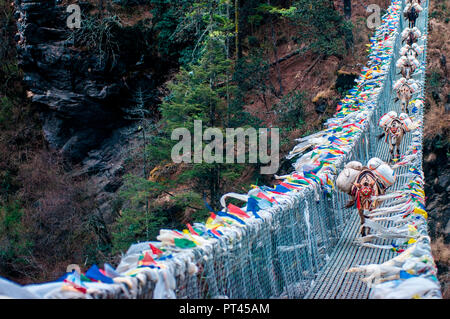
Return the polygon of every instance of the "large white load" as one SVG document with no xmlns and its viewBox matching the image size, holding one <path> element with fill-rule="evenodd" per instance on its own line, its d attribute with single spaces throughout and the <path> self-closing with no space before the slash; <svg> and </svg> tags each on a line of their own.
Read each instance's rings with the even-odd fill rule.
<svg viewBox="0 0 450 319">
<path fill-rule="evenodd" d="M 393 88 L 394 90 L 398 90 L 401 86 L 407 84 L 407 79 L 402 77 L 403 78 L 398 79 L 394 84 Z"/>
<path fill-rule="evenodd" d="M 421 37 L 421 33 L 419 29 L 416 27 L 415 27 L 411 29 L 409 28 L 405 28 L 402 32 L 401 37 L 402 35 L 402 41 L 406 40 L 410 32 L 413 32 L 416 39 L 420 38 Z"/>
<path fill-rule="evenodd" d="M 406 62 L 408 61 L 408 57 L 407 57 L 403 55 L 402 57 L 397 60 L 396 65 L 397 68 L 401 69 Z"/>
<path fill-rule="evenodd" d="M 398 80 L 395 83 L 393 87 L 393 88 L 396 92 L 401 86 L 406 85 L 408 86 L 411 91 L 411 93 L 416 93 L 419 89 L 420 88 L 418 83 L 413 79 L 410 79 L 408 80 L 402 77 Z"/>
<path fill-rule="evenodd" d="M 338 176 L 336 181 L 336 185 L 339 190 L 348 194 L 352 193 L 351 192 L 352 186 L 363 169 L 362 163 L 355 161 L 347 163 L 342 171 Z M 391 167 L 385 162 L 378 158 L 374 157 L 369 160 L 367 164 L 367 168 L 371 170 L 384 187 L 387 188 L 393 185 L 396 179 L 395 173 Z"/>
<path fill-rule="evenodd" d="M 407 44 L 405 44 L 400 50 L 399 54 L 402 56 L 405 56 L 407 52 L 411 47 Z"/>
<path fill-rule="evenodd" d="M 422 47 L 420 46 L 416 43 L 414 43 L 413 45 L 412 43 L 412 48 L 415 50 L 418 55 L 420 55 L 422 52 Z"/>
<path fill-rule="evenodd" d="M 367 166 L 380 180 L 382 183 L 386 188 L 393 185 L 395 181 L 396 177 L 395 173 L 391 167 L 380 159 L 375 157 L 368 161 Z"/>
<path fill-rule="evenodd" d="M 400 115 L 398 115 L 395 111 L 391 111 L 389 112 L 384 114 L 380 119 L 378 124 L 381 128 L 385 128 L 391 124 L 393 120 L 398 120 L 401 124 L 406 133 L 416 128 L 416 125 L 409 116 L 408 114 L 404 113 L 400 113 Z"/>
<path fill-rule="evenodd" d="M 399 120 L 403 127 L 406 132 L 408 132 L 414 129 L 415 127 L 415 126 L 409 115 L 405 113 L 401 113 L 398 117 Z"/>
<path fill-rule="evenodd" d="M 397 112 L 393 111 L 391 111 L 389 112 L 384 114 L 380 119 L 378 125 L 383 128 L 387 126 L 396 118 L 397 118 Z"/>
<path fill-rule="evenodd" d="M 419 13 L 423 11 L 423 8 L 417 3 L 410 3 L 406 5 L 403 12 L 405 14 L 409 12 L 412 6 L 413 8 L 414 6 L 414 10 L 415 9 L 417 13 Z"/>
<path fill-rule="evenodd" d="M 362 169 L 362 165 L 360 162 L 354 161 L 350 161 L 352 162 L 347 163 L 342 171 L 338 176 L 336 181 L 336 185 L 338 189 L 345 193 L 350 194 L 352 186 L 358 175 L 361 171 Z"/>
<path fill-rule="evenodd" d="M 420 66 L 420 63 L 415 57 L 411 56 L 408 57 L 409 62 L 415 66 L 417 68 L 421 67 Z"/>
</svg>

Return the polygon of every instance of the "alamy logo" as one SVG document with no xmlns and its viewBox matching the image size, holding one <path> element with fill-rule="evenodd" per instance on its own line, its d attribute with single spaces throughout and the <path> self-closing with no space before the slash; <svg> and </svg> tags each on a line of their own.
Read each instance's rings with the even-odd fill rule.
<svg viewBox="0 0 450 319">
<path fill-rule="evenodd" d="M 381 25 L 381 7 L 376 4 L 371 4 L 367 6 L 366 11 L 367 12 L 372 13 L 368 16 L 366 24 L 369 29 L 373 29 Z"/>
<path fill-rule="evenodd" d="M 72 29 L 77 28 L 81 28 L 81 10 L 79 5 L 75 4 L 71 4 L 66 8 L 66 12 L 71 14 L 67 18 L 66 22 L 68 28 Z"/>
<path fill-rule="evenodd" d="M 255 128 L 225 128 L 225 142 L 224 135 L 219 128 L 207 128 L 203 133 L 202 121 L 194 120 L 194 135 L 192 140 L 191 132 L 186 128 L 180 128 L 174 129 L 171 135 L 171 139 L 180 141 L 172 148 L 171 157 L 174 163 L 200 163 L 204 162 L 209 163 L 246 163 L 246 147 L 248 138 L 248 163 L 258 163 L 258 158 L 260 163 L 269 165 L 261 167 L 261 174 L 274 174 L 278 171 L 279 165 L 279 129 L 277 128 L 259 128 L 258 133 Z M 269 143 L 267 142 L 270 134 L 270 156 L 268 152 Z M 211 141 L 203 147 L 203 141 Z"/>
<path fill-rule="evenodd" d="M 79 272 L 77 273 L 81 274 L 81 269 L 79 265 L 77 264 L 71 264 L 67 266 L 66 271 L 68 273 L 70 273 L 74 271 Z"/>
</svg>

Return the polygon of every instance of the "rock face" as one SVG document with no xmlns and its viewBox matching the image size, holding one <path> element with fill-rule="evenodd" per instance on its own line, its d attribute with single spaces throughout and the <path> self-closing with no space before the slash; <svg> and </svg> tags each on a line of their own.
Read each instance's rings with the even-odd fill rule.
<svg viewBox="0 0 450 319">
<path fill-rule="evenodd" d="M 432 240 L 432 251 L 438 270 L 438 277 L 440 281 L 444 298 L 448 298 L 449 294 L 449 273 L 450 269 L 449 260 L 450 228 L 450 203 L 449 199 L 450 187 L 450 165 L 448 159 L 449 148 L 445 141 L 445 135 L 438 135 L 430 139 L 424 140 L 424 160 L 423 164 L 426 183 L 425 185 L 426 203 L 426 207 L 428 214 L 428 232 Z"/>
<path fill-rule="evenodd" d="M 164 65 L 154 57 L 146 57 L 133 46 L 120 46 L 113 64 L 92 50 L 75 47 L 70 35 L 72 31 L 65 25 L 68 14 L 65 7 L 57 1 L 15 0 L 18 31 L 15 37 L 18 46 L 19 64 L 25 74 L 24 81 L 29 90 L 32 101 L 40 112 L 44 134 L 51 148 L 60 151 L 68 161 L 82 167 L 73 174 L 90 176 L 92 180 L 102 213 L 107 223 L 112 221 L 110 216 L 108 202 L 121 184 L 123 155 L 130 146 L 129 142 L 136 133 L 136 123 L 132 120 L 127 119 L 127 111 L 132 105 L 133 92 L 138 86 L 154 93 L 150 104 L 156 104 L 157 98 L 156 89 L 161 82 L 158 78 L 164 70 Z M 131 41 L 136 34 L 134 29 L 121 30 L 121 36 Z M 80 2 L 82 10 L 90 8 L 88 2 L 84 5 Z"/>
<path fill-rule="evenodd" d="M 448 225 L 450 221 L 450 203 L 448 195 L 450 191 L 450 165 L 448 159 L 448 146 L 445 142 L 445 136 L 437 135 L 432 139 L 424 140 L 424 158 L 423 167 L 426 180 L 425 189 L 425 193 L 427 197 L 426 206 L 430 220 L 429 225 L 429 231 L 432 238 L 436 239 L 442 236 L 445 244 L 450 244 L 450 238 L 448 230 Z"/>
</svg>

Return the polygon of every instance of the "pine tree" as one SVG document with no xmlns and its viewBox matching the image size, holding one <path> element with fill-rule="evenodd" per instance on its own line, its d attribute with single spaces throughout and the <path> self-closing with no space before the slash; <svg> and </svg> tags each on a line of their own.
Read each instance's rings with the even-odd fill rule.
<svg viewBox="0 0 450 319">
<path fill-rule="evenodd" d="M 231 91 L 235 91 L 235 87 L 229 84 L 224 85 L 228 80 L 227 74 L 230 74 L 232 65 L 230 60 L 226 58 L 226 54 L 222 41 L 211 34 L 204 48 L 202 57 L 197 65 L 193 65 L 190 70 L 182 69 L 175 82 L 168 86 L 171 92 L 170 99 L 161 105 L 161 113 L 167 135 L 168 137 L 172 130 L 179 127 L 186 127 L 194 135 L 193 128 L 194 120 L 201 120 L 205 127 L 225 127 L 228 115 L 226 95 Z M 200 193 L 208 194 L 214 205 L 217 203 L 221 188 L 221 174 L 224 168 L 224 164 L 218 163 L 202 163 L 191 164 L 190 168 L 181 175 L 182 179 L 195 181 L 194 189 Z"/>
<path fill-rule="evenodd" d="M 352 27 L 351 21 L 346 21 L 335 9 L 332 1 L 326 0 L 296 0 L 293 4 L 294 10 L 290 10 L 284 14 L 287 17 L 299 28 L 298 34 L 300 42 L 307 43 L 312 51 L 325 56 L 336 55 L 344 55 L 347 49 L 351 44 L 353 40 Z"/>
<path fill-rule="evenodd" d="M 351 18 L 352 13 L 351 0 L 344 0 L 344 11 L 345 17 L 347 20 Z"/>
<path fill-rule="evenodd" d="M 149 127 L 146 119 L 145 92 L 138 89 L 133 102 L 136 106 L 129 109 L 129 116 L 142 122 L 145 145 L 144 166 L 144 178 L 132 175 L 126 176 L 120 199 L 126 204 L 114 226 L 113 245 L 115 250 L 124 249 L 126 245 L 136 241 L 153 239 L 159 227 L 179 226 L 182 222 L 198 220 L 204 220 L 208 211 L 204 208 L 203 199 L 206 198 L 214 209 L 219 209 L 220 196 L 233 186 L 233 190 L 238 190 L 235 184 L 229 185 L 241 175 L 246 165 L 211 162 L 190 163 L 179 165 L 177 174 L 159 179 L 148 178 L 148 171 L 153 167 L 160 169 L 173 164 L 171 153 L 173 146 L 179 142 L 171 139 L 172 131 L 177 128 L 187 128 L 194 136 L 194 121 L 202 121 L 203 130 L 208 127 L 218 128 L 227 140 L 224 128 L 243 127 L 250 124 L 255 127 L 258 121 L 243 109 L 243 94 L 234 82 L 235 64 L 230 48 L 234 36 L 233 6 L 233 0 L 212 0 L 182 1 L 178 4 L 163 0 L 151 0 L 155 5 L 153 12 L 162 14 L 154 18 L 159 41 L 167 40 L 159 50 L 170 52 L 176 44 L 186 40 L 185 36 L 194 34 L 191 40 L 192 45 L 182 53 L 183 63 L 176 77 L 168 86 L 170 92 L 159 108 L 161 119 Z M 170 204 L 161 206 L 157 199 L 164 194 L 170 196 Z M 188 190 L 180 191 L 171 191 L 181 184 L 190 186 Z M 188 207 L 190 211 L 189 216 L 185 216 Z M 209 143 L 202 143 L 201 150 Z"/>
</svg>

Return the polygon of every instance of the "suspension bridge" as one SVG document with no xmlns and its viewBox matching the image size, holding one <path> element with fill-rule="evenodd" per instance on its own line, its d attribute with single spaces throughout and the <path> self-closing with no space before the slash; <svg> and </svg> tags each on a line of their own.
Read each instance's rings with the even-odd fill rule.
<svg viewBox="0 0 450 319">
<path fill-rule="evenodd" d="M 421 33 L 418 43 L 423 49 L 418 59 L 422 65 L 413 76 L 420 86 L 410 103 L 410 116 L 419 127 L 414 131 L 407 133 L 401 145 L 402 158 L 394 166 L 397 177 L 395 184 L 387 192 L 387 198 L 373 216 L 382 216 L 366 222 L 372 235 L 362 239 L 359 234 L 360 222 L 358 214 L 354 209 L 343 209 L 348 197 L 334 187 L 336 177 L 348 161 L 356 160 L 364 164 L 374 156 L 389 162 L 388 144 L 376 140 L 379 133 L 378 120 L 384 113 L 394 110 L 400 113 L 400 105 L 394 101 L 393 85 L 400 76 L 395 66 L 402 45 L 401 32 L 407 25 L 403 17 L 404 0 L 393 0 L 371 40 L 368 64 L 362 71 L 356 85 L 342 101 L 335 117 L 326 123 L 327 128 L 320 132 L 298 140 L 299 144 L 291 151 L 290 158 L 297 158 L 294 172 L 288 176 L 277 177 L 283 181 L 275 187 L 255 187 L 246 194 L 227 194 L 221 199 L 224 207 L 221 212 L 213 212 L 205 223 L 196 223 L 184 231 L 162 230 L 157 242 L 144 242 L 131 245 L 116 269 L 106 264 L 103 270 L 93 267 L 84 274 L 72 273 L 55 282 L 23 286 L 6 283 L 11 291 L 26 292 L 27 297 L 48 298 L 250 298 L 364 299 L 369 298 L 442 298 L 431 251 L 424 206 L 422 158 L 423 102 L 425 91 L 425 76 L 427 45 L 428 1 L 422 1 L 422 10 L 416 24 Z M 228 197 L 239 199 L 246 203 L 243 207 L 225 204 Z"/>
</svg>

